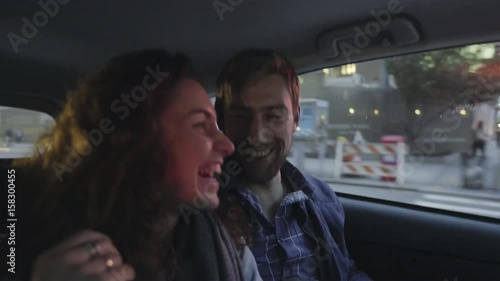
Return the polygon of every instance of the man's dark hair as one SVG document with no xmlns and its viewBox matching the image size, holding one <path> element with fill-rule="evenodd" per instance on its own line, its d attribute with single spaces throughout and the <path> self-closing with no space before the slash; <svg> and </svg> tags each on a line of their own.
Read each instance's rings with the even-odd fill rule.
<svg viewBox="0 0 500 281">
<path fill-rule="evenodd" d="M 277 74 L 283 77 L 289 88 L 293 109 L 298 108 L 300 93 L 298 77 L 291 62 L 283 55 L 271 49 L 247 49 L 230 58 L 219 75 L 216 81 L 216 95 L 215 108 L 218 118 L 218 125 L 221 130 L 224 130 L 224 110 L 231 98 L 240 94 L 246 86 L 255 81 L 272 74 Z"/>
</svg>

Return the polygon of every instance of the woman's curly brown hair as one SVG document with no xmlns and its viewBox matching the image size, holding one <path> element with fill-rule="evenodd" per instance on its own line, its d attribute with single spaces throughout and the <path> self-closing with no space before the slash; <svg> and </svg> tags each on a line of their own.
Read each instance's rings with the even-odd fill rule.
<svg viewBox="0 0 500 281">
<path fill-rule="evenodd" d="M 241 251 L 246 246 L 252 246 L 253 241 L 253 237 L 256 232 L 254 225 L 252 223 L 252 218 L 249 211 L 251 207 L 247 202 L 240 198 L 234 190 L 221 190 L 219 193 L 220 203 L 215 212 L 220 219 L 235 243 L 237 249 Z"/>
<path fill-rule="evenodd" d="M 126 262 L 135 267 L 139 280 L 147 280 L 151 278 L 147 273 L 154 272 L 167 263 L 173 264 L 175 259 L 164 256 L 172 245 L 164 245 L 167 230 L 164 226 L 164 205 L 161 200 L 164 160 L 162 151 L 160 115 L 173 97 L 171 89 L 183 78 L 196 78 L 187 57 L 180 55 L 172 56 L 167 52 L 158 48 L 125 54 L 112 59 L 97 73 L 78 85 L 75 91 L 69 92 L 67 102 L 52 131 L 38 140 L 36 156 L 26 161 L 17 161 L 14 166 L 27 167 L 37 174 L 42 186 L 33 185 L 32 194 L 37 194 L 32 214 L 40 226 L 34 233 L 41 244 L 38 249 L 47 249 L 80 229 L 89 228 L 109 235 Z"/>
</svg>

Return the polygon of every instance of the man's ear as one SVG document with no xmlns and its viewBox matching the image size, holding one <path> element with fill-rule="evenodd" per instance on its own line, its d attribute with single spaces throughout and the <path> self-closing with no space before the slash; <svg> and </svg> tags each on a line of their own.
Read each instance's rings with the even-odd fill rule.
<svg viewBox="0 0 500 281">
<path fill-rule="evenodd" d="M 299 126 L 300 112 L 300 105 L 297 105 L 297 106 L 293 113 L 294 115 L 294 130 L 295 132 L 298 126 Z"/>
<path fill-rule="evenodd" d="M 214 108 L 216 112 L 217 118 L 217 123 L 219 130 L 223 131 L 224 132 L 225 127 L 224 129 L 225 124 L 224 119 L 225 118 L 224 113 L 224 108 L 225 104 L 224 99 L 220 98 L 216 96 L 216 99 L 214 103 Z"/>
</svg>

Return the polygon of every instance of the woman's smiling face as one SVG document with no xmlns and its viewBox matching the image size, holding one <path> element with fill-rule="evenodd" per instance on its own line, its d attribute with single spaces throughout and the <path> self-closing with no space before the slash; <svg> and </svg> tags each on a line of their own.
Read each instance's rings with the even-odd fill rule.
<svg viewBox="0 0 500 281">
<path fill-rule="evenodd" d="M 224 158 L 234 152 L 234 147 L 230 140 L 218 129 L 216 122 L 216 113 L 206 91 L 199 83 L 191 79 L 182 79 L 174 88 L 172 93 L 175 97 L 166 107 L 162 116 L 163 140 L 166 162 L 164 184 L 169 188 L 166 199 L 175 204 L 184 203 L 199 208 L 216 208 L 219 203 L 217 192 L 219 185 L 218 181 L 213 177 L 214 173 L 220 173 Z"/>
</svg>

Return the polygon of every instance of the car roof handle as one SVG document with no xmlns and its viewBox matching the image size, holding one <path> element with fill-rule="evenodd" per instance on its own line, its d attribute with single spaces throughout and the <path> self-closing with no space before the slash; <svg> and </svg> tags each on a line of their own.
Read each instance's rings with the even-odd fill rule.
<svg viewBox="0 0 500 281">
<path fill-rule="evenodd" d="M 376 19 L 367 20 L 357 24 L 341 28 L 330 29 L 323 32 L 317 37 L 317 47 L 319 56 L 325 59 L 329 59 L 336 58 L 342 54 L 346 55 L 359 53 L 363 49 L 377 47 L 399 47 L 417 43 L 421 37 L 419 30 L 415 24 L 409 18 L 402 16 L 391 18 L 386 22 L 380 21 Z"/>
</svg>

